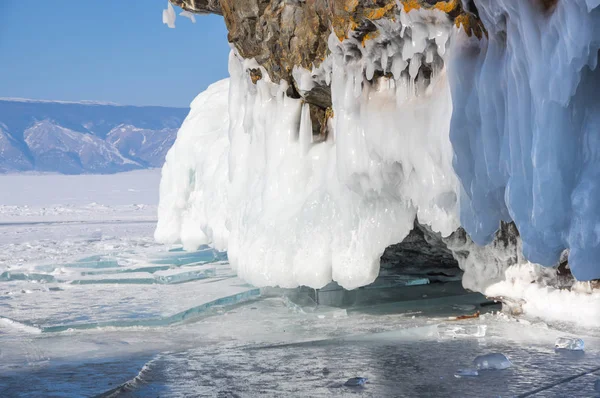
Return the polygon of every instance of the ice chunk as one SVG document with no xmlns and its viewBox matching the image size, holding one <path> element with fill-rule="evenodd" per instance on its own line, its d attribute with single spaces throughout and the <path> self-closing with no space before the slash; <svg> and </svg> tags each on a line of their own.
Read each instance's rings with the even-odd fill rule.
<svg viewBox="0 0 600 398">
<path fill-rule="evenodd" d="M 344 386 L 355 387 L 360 386 L 364 386 L 364 385 L 368 380 L 367 378 L 361 377 L 355 377 L 348 379 L 344 384 Z"/>
<path fill-rule="evenodd" d="M 479 375 L 478 370 L 474 369 L 460 369 L 453 375 L 457 378 L 468 377 L 475 377 Z"/>
<path fill-rule="evenodd" d="M 192 23 L 196 23 L 195 15 L 193 13 L 183 10 L 179 15 L 187 18 L 191 20 Z"/>
<path fill-rule="evenodd" d="M 166 25 L 170 28 L 175 28 L 175 23 L 176 15 L 173 7 L 169 1 L 168 4 L 167 9 L 163 10 L 162 17 L 163 24 L 168 24 Z"/>
<path fill-rule="evenodd" d="M 558 350 L 581 351 L 585 350 L 584 349 L 584 341 L 578 338 L 564 337 L 559 337 L 555 343 L 555 349 Z"/>
<path fill-rule="evenodd" d="M 55 282 L 55 278 L 51 275 L 34 273 L 18 273 L 7 271 L 0 274 L 0 282 L 9 281 L 14 281 L 18 280 L 25 281 L 51 282 Z"/>
<path fill-rule="evenodd" d="M 169 270 L 165 271 L 159 271 L 155 273 L 156 282 L 164 284 L 173 284 L 182 283 L 204 279 L 213 277 L 217 274 L 215 268 L 208 268 L 204 269 L 198 269 L 184 272 L 180 269 Z"/>
<path fill-rule="evenodd" d="M 487 325 L 464 325 L 442 324 L 437 325 L 438 333 L 438 338 L 448 338 L 471 337 L 485 337 L 487 328 Z"/>
<path fill-rule="evenodd" d="M 489 353 L 491 354 L 482 355 L 475 358 L 473 362 L 474 366 L 479 370 L 499 370 L 506 369 L 512 366 L 512 364 L 508 358 L 504 354 L 498 353 Z"/>
</svg>

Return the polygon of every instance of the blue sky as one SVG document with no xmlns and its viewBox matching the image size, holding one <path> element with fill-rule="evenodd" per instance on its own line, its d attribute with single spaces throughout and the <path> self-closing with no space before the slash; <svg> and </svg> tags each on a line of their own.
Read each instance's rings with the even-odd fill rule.
<svg viewBox="0 0 600 398">
<path fill-rule="evenodd" d="M 194 97 L 211 83 L 228 76 L 227 63 L 229 49 L 226 29 L 221 16 L 197 16 L 197 23 L 193 25 L 189 19 L 178 16 L 175 30 L 162 24 L 162 11 L 167 5 L 167 0 L 86 0 L 82 1 L 62 0 L 42 1 L 0 0 L 0 97 L 17 97 L 76 101 L 81 100 L 97 100 L 136 105 L 155 105 L 187 107 Z"/>
</svg>

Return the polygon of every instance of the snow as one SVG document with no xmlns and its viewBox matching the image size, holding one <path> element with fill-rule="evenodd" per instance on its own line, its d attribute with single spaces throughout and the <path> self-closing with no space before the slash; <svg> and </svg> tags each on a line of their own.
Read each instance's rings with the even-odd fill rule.
<svg viewBox="0 0 600 398">
<path fill-rule="evenodd" d="M 159 170 L 145 170 L 111 175 L 92 175 L 80 176 L 49 174 L 22 174 L 0 175 L 0 186 L 4 187 L 0 192 L 0 272 L 33 272 L 36 266 L 48 263 L 61 264 L 87 255 L 127 249 L 157 250 L 161 247 L 150 238 L 156 218 L 158 197 L 156 191 L 160 176 Z"/>
<path fill-rule="evenodd" d="M 160 170 L 142 170 L 112 175 L 92 175 L 80 176 L 43 173 L 33 173 L 0 175 L 0 186 L 11 188 L 0 190 L 0 202 L 3 207 L 13 206 L 29 214 L 36 209 L 56 207 L 83 209 L 86 205 L 105 206 L 115 207 L 135 204 L 152 206 L 147 214 L 152 214 L 158 202 L 158 194 L 155 189 L 160 180 Z M 5 221 L 6 209 L 0 213 L 0 220 Z M 35 218 L 39 221 L 47 221 L 47 219 Z"/>
<path fill-rule="evenodd" d="M 600 328 L 600 291 L 588 292 L 555 288 L 547 285 L 537 277 L 541 272 L 539 265 L 527 263 L 512 266 L 505 271 L 505 280 L 500 281 L 486 288 L 483 293 L 491 297 L 505 297 L 523 301 L 522 308 L 524 313 L 531 317 L 539 318 L 553 322 L 566 322 L 592 328 Z"/>
</svg>

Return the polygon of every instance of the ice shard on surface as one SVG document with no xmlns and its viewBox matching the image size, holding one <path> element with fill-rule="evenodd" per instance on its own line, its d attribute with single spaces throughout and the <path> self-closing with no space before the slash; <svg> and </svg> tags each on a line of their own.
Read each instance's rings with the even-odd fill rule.
<svg viewBox="0 0 600 398">
<path fill-rule="evenodd" d="M 578 351 L 584 351 L 584 341 L 578 338 L 564 337 L 559 337 L 555 343 L 555 349 L 557 350 L 561 349 L 565 350 Z"/>
<path fill-rule="evenodd" d="M 491 353 L 487 354 L 478 356 L 474 359 L 473 364 L 478 370 L 501 370 L 506 369 L 512 366 L 511 362 L 504 354 L 498 353 Z"/>
</svg>

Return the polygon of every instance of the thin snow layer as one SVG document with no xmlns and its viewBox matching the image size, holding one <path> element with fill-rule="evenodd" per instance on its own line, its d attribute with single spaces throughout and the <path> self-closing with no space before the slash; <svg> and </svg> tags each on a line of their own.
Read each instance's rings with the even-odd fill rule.
<svg viewBox="0 0 600 398">
<path fill-rule="evenodd" d="M 570 248 L 569 264 L 575 277 L 582 281 L 600 278 L 600 200 L 600 168 L 598 134 L 600 127 L 600 72 L 597 68 L 600 43 L 600 0 L 559 1 L 552 13 L 542 13 L 535 2 L 500 0 L 475 0 L 490 39 L 479 41 L 458 30 L 453 38 L 452 56 L 448 66 L 454 110 L 451 125 L 451 139 L 455 153 L 454 166 L 465 190 L 461 198 L 461 223 L 476 243 L 482 245 L 490 242 L 501 220 L 514 220 L 521 235 L 524 255 L 530 261 L 547 266 L 555 266 L 563 249 Z"/>
<path fill-rule="evenodd" d="M 547 321 L 573 323 L 591 328 L 600 328 L 600 292 L 574 288 L 570 291 L 565 289 L 559 289 L 540 283 L 540 275 L 544 272 L 539 265 L 528 263 L 514 265 L 505 270 L 505 279 L 493 284 L 484 290 L 485 295 L 492 297 L 502 297 L 521 301 L 522 312 L 531 317 L 541 318 Z M 584 285 L 588 282 L 579 282 Z"/>
<path fill-rule="evenodd" d="M 434 27 L 423 24 L 404 15 L 405 28 L 400 24 L 386 28 L 395 35 L 406 35 L 406 45 L 419 47 L 398 57 L 386 58 L 398 49 L 380 44 L 364 47 L 339 42 L 333 34 L 329 44 L 333 54 L 322 72 L 331 84 L 334 117 L 330 122 L 330 133 L 327 142 L 313 143 L 308 105 L 285 95 L 287 84 L 273 84 L 263 69 L 263 79 L 254 84 L 249 79 L 246 69 L 259 67 L 254 61 L 240 59 L 233 51 L 230 57 L 229 110 L 225 96 L 226 82 L 216 83 L 196 99 L 164 167 L 156 238 L 164 243 L 181 241 L 188 250 L 206 242 L 228 251 L 229 260 L 240 276 L 257 286 L 274 285 L 289 287 L 303 285 L 320 288 L 332 280 L 349 289 L 372 283 L 378 274 L 381 255 L 386 247 L 402 240 L 412 229 L 415 216 L 446 236 L 457 228 L 457 180 L 452 169 L 452 151 L 449 140 L 450 92 L 444 70 L 435 68 L 428 87 L 415 85 L 416 72 L 408 66 L 422 63 L 421 53 L 431 46 L 444 48 L 451 28 L 447 20 Z M 372 80 L 376 65 L 381 65 L 382 57 L 393 66 L 394 77 Z M 356 57 L 357 48 L 364 52 Z"/>
</svg>

